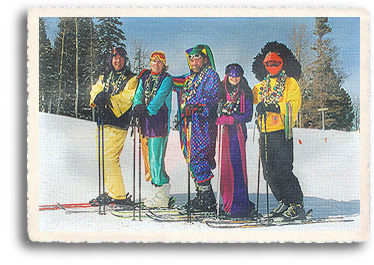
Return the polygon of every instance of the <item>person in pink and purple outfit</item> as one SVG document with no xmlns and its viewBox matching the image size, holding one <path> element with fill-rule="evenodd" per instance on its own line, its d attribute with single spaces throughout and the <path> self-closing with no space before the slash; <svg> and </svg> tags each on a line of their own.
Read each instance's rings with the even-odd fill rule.
<svg viewBox="0 0 374 265">
<path fill-rule="evenodd" d="M 221 116 L 217 118 L 216 124 L 222 126 L 222 148 L 221 171 L 221 181 L 220 190 L 222 197 L 224 210 L 227 215 L 233 217 L 251 217 L 255 212 L 255 204 L 249 200 L 246 161 L 246 150 L 247 130 L 246 123 L 251 122 L 253 111 L 253 94 L 244 75 L 242 67 L 238 64 L 229 64 L 225 70 L 225 79 L 221 82 L 220 93 L 220 101 L 222 105 Z"/>
</svg>

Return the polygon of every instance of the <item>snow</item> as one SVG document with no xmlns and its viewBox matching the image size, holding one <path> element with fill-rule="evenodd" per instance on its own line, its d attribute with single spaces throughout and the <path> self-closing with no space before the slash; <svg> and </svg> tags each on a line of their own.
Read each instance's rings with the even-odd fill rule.
<svg viewBox="0 0 374 265">
<path fill-rule="evenodd" d="M 315 231 L 360 231 L 360 132 L 326 131 L 295 128 L 294 133 L 294 173 L 298 178 L 305 196 L 305 208 L 313 208 L 313 216 L 324 217 L 331 215 L 338 216 L 343 215 L 352 220 L 351 222 L 245 229 L 253 231 L 282 231 L 286 232 Z M 96 123 L 62 116 L 39 113 L 39 191 L 37 204 L 45 204 L 87 202 L 98 195 L 98 170 L 96 142 Z M 113 236 L 110 240 L 126 241 L 124 237 L 116 238 L 116 232 L 138 232 L 142 235 L 148 231 L 157 232 L 168 231 L 207 232 L 216 231 L 218 235 L 223 230 L 208 228 L 204 223 L 161 223 L 145 218 L 140 221 L 117 218 L 110 214 L 102 215 L 94 213 L 67 214 L 63 211 L 39 211 L 37 229 L 41 232 L 55 232 L 59 231 L 74 232 L 106 231 Z M 178 206 L 184 204 L 187 198 L 187 167 L 180 149 L 178 131 L 171 131 L 169 138 L 166 156 L 166 169 L 171 179 L 171 194 L 176 197 Z M 253 142 L 253 128 L 248 128 L 247 157 L 250 199 L 256 203 L 258 152 L 258 131 Z M 126 189 L 132 194 L 133 146 L 133 138 L 128 134 L 120 160 Z M 260 192 L 260 212 L 266 212 L 266 192 L 264 180 L 261 175 Z M 151 185 L 142 178 L 142 199 L 151 194 Z M 270 193 L 270 208 L 276 206 L 276 201 Z M 217 191 L 217 177 L 212 180 L 213 189 Z M 175 241 L 164 233 L 161 238 L 167 241 Z M 145 236 L 146 240 L 154 240 L 163 241 L 159 237 L 149 238 Z M 243 229 L 234 229 L 230 232 L 243 233 Z M 197 241 L 204 241 L 209 239 L 198 238 Z M 138 188 L 136 188 L 136 199 L 138 199 Z M 195 192 L 191 186 L 192 198 Z"/>
</svg>

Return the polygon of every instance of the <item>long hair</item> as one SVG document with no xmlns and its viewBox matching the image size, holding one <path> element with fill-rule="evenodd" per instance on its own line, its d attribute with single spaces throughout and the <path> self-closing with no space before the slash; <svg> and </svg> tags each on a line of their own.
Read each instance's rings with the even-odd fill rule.
<svg viewBox="0 0 374 265">
<path fill-rule="evenodd" d="M 240 89 L 244 92 L 245 96 L 245 97 L 249 97 L 252 101 L 253 99 L 253 97 L 252 90 L 248 83 L 247 79 L 243 76 L 242 75 L 239 84 L 239 89 Z M 226 97 L 226 91 L 225 86 L 231 87 L 232 86 L 229 81 L 227 76 L 226 75 L 224 79 L 221 83 L 220 92 L 220 97 L 221 99 L 225 99 Z"/>
<path fill-rule="evenodd" d="M 268 75 L 268 71 L 267 71 L 263 62 L 266 56 L 270 52 L 274 52 L 278 54 L 283 61 L 283 66 L 282 70 L 284 70 L 287 76 L 295 78 L 297 81 L 300 77 L 301 73 L 301 66 L 297 59 L 288 47 L 284 44 L 273 41 L 274 42 L 269 42 L 261 49 L 261 53 L 257 54 L 252 65 L 252 72 L 254 73 L 257 80 L 261 81 Z"/>
</svg>

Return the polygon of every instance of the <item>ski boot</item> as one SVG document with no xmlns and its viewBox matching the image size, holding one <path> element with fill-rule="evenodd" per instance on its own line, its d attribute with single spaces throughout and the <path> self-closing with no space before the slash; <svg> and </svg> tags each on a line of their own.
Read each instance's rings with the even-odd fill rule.
<svg viewBox="0 0 374 265">
<path fill-rule="evenodd" d="M 144 205 L 148 208 L 168 208 L 169 206 L 170 189 L 170 185 L 171 184 L 167 183 L 161 186 L 160 186 L 153 184 L 153 197 L 149 198 L 144 201 Z"/>
<path fill-rule="evenodd" d="M 132 195 L 129 195 L 129 193 L 126 194 L 126 199 L 113 199 L 113 203 L 120 206 L 129 206 L 133 207 L 134 206 L 134 202 L 132 199 L 131 201 Z"/>
<path fill-rule="evenodd" d="M 103 193 L 105 194 L 101 194 L 97 197 L 89 201 L 89 203 L 93 206 L 97 206 L 108 205 L 112 204 L 124 206 L 133 206 L 134 204 L 134 203 L 131 199 L 131 194 L 130 196 L 128 192 L 126 195 L 126 199 L 115 199 L 109 196 L 108 193 Z"/>
<path fill-rule="evenodd" d="M 195 198 L 190 202 L 190 208 L 191 212 L 215 212 L 216 210 L 216 201 L 212 187 L 210 183 L 206 183 L 205 185 L 200 185 L 196 184 L 196 188 L 197 194 Z M 188 206 L 188 202 L 183 208 L 187 211 Z"/>
<path fill-rule="evenodd" d="M 273 209 L 270 211 L 269 215 L 266 214 L 262 216 L 264 217 L 267 218 L 279 217 L 282 216 L 282 215 L 289 207 L 290 206 L 281 200 L 277 206 Z"/>
<path fill-rule="evenodd" d="M 301 204 L 291 203 L 290 204 L 290 205 L 286 211 L 282 214 L 282 216 L 286 221 L 299 220 L 304 220 L 306 215 L 305 210 L 302 203 Z"/>
</svg>

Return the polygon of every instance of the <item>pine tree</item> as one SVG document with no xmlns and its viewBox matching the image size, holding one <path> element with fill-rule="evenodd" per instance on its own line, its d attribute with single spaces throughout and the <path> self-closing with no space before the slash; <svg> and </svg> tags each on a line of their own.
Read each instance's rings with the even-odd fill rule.
<svg viewBox="0 0 374 265">
<path fill-rule="evenodd" d="M 86 119 L 92 119 L 93 114 L 92 110 L 89 106 L 90 94 L 89 94 L 92 87 L 97 80 L 99 73 L 98 67 L 99 63 L 98 60 L 99 56 L 98 43 L 98 39 L 96 27 L 94 23 L 93 18 L 78 18 L 78 46 L 79 48 L 78 53 L 79 57 L 78 78 L 79 89 L 78 100 L 78 117 Z"/>
<path fill-rule="evenodd" d="M 74 18 L 61 18 L 58 27 L 59 31 L 57 32 L 57 36 L 55 40 L 55 54 L 58 59 L 55 61 L 59 63 L 58 81 L 57 104 L 56 109 L 56 113 L 68 116 L 75 116 L 75 106 L 76 84 L 75 74 L 76 68 L 76 26 Z"/>
<path fill-rule="evenodd" d="M 97 31 L 98 35 L 99 49 L 100 58 L 99 62 L 100 68 L 100 72 L 103 73 L 107 70 L 108 65 L 107 61 L 108 53 L 115 47 L 123 47 L 126 51 L 126 47 L 125 43 L 126 39 L 125 34 L 120 28 L 123 24 L 118 17 L 106 17 L 102 18 L 98 18 Z M 126 62 L 128 62 L 128 58 L 126 58 Z"/>
<path fill-rule="evenodd" d="M 51 112 L 50 108 L 51 92 L 53 89 L 55 81 L 54 69 L 53 52 L 52 46 L 50 41 L 47 36 L 45 19 L 40 17 L 39 22 L 39 111 L 44 112 Z"/>
<path fill-rule="evenodd" d="M 87 119 L 94 119 L 94 112 L 89 106 L 90 92 L 92 87 L 100 75 L 105 71 L 108 66 L 107 60 L 109 51 L 115 46 L 125 47 L 124 41 L 126 40 L 124 32 L 119 28 L 122 24 L 118 18 L 85 18 L 61 17 L 57 27 L 57 31 L 53 48 L 47 37 L 44 18 L 40 20 L 40 103 L 40 111 L 47 111 L 53 113 Z"/>
<path fill-rule="evenodd" d="M 342 87 L 342 83 L 346 77 L 344 70 L 340 67 L 341 63 L 339 56 L 337 47 L 333 45 L 333 41 L 326 36 L 333 31 L 328 24 L 328 18 L 323 17 L 319 18 L 315 18 L 315 27 L 313 33 L 317 38 L 316 43 L 312 46 L 312 50 L 315 51 L 316 56 L 312 66 L 312 77 L 308 94 L 304 96 L 305 119 L 312 122 L 316 128 L 322 128 L 322 124 L 321 113 L 317 110 L 320 108 L 329 108 L 326 113 L 325 124 L 325 129 L 345 129 L 348 123 L 352 122 L 352 115 L 348 112 L 352 112 L 350 96 L 345 91 Z"/>
<path fill-rule="evenodd" d="M 333 95 L 327 100 L 326 105 L 329 109 L 334 110 L 327 113 L 327 119 L 329 123 L 328 129 L 345 130 L 349 131 L 354 128 L 354 116 L 353 107 L 352 103 L 351 98 L 347 92 L 341 87 L 337 94 Z"/>
</svg>

